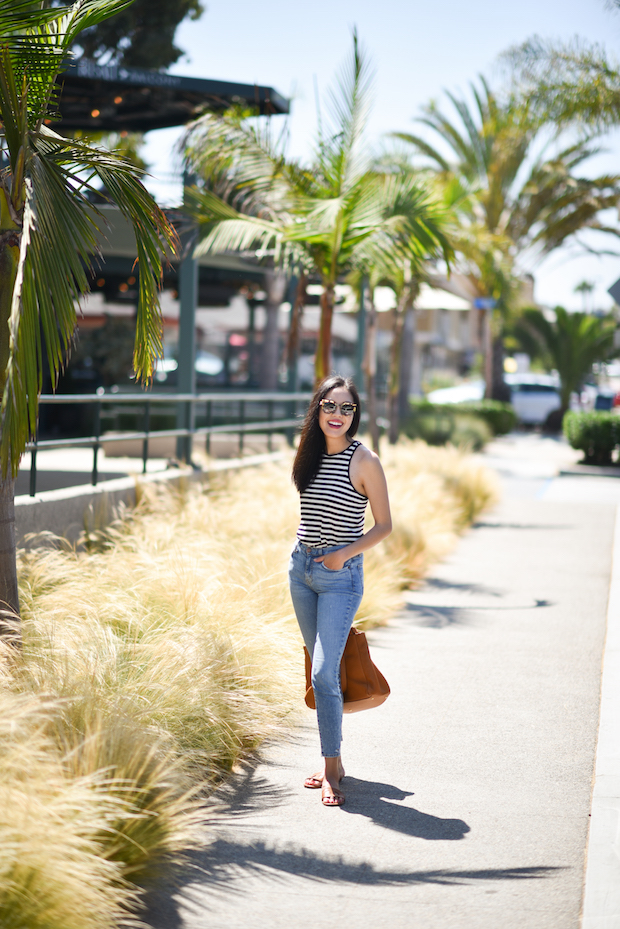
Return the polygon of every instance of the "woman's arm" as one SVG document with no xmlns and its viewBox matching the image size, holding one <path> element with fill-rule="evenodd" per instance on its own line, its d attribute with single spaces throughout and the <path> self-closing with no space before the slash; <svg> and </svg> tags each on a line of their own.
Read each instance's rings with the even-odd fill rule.
<svg viewBox="0 0 620 929">
<path fill-rule="evenodd" d="M 352 461 L 352 480 L 356 489 L 368 497 L 375 525 L 359 539 L 334 552 L 318 557 L 315 561 L 322 561 L 329 570 L 341 570 L 345 561 L 373 547 L 389 535 L 392 530 L 392 524 L 386 479 L 381 463 L 377 455 L 363 447 L 356 452 Z"/>
</svg>

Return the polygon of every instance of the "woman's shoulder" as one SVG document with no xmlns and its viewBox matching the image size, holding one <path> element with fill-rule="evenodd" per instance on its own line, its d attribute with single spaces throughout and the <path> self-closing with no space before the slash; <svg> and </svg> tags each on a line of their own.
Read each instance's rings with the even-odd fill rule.
<svg viewBox="0 0 620 929">
<path fill-rule="evenodd" d="M 377 467 L 382 468 L 380 460 L 378 455 L 359 441 L 355 440 L 358 444 L 353 453 L 352 458 L 356 465 L 364 467 L 376 468 Z"/>
</svg>

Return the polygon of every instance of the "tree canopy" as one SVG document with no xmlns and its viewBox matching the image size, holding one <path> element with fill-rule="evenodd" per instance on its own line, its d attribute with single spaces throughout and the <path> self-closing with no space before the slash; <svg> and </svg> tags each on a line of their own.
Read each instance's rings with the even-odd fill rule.
<svg viewBox="0 0 620 929">
<path fill-rule="evenodd" d="M 547 368 L 557 370 L 560 380 L 561 413 L 568 409 L 571 393 L 581 389 L 594 364 L 608 359 L 614 348 L 615 320 L 607 318 L 601 318 L 585 313 L 569 313 L 562 307 L 557 306 L 553 312 L 553 318 L 549 318 L 540 309 L 526 308 L 516 327 L 515 333 L 522 346 L 531 357 L 540 359 Z"/>
<path fill-rule="evenodd" d="M 514 87 L 510 93 L 497 93 L 481 77 L 479 86 L 472 85 L 473 104 L 447 93 L 455 115 L 448 115 L 434 103 L 425 108 L 419 122 L 433 131 L 437 144 L 417 134 L 398 133 L 396 137 L 412 146 L 420 159 L 430 164 L 447 189 L 461 194 L 454 199 L 460 224 L 453 240 L 463 268 L 478 296 L 495 300 L 493 384 L 487 384 L 487 394 L 502 400 L 502 317 L 518 308 L 521 270 L 518 263 L 526 254 L 530 261 L 538 260 L 569 241 L 578 241 L 582 230 L 594 230 L 617 238 L 620 234 L 616 226 L 605 223 L 604 210 L 616 207 L 620 196 L 620 174 L 589 177 L 581 166 L 600 150 L 590 134 L 570 139 L 550 131 L 550 114 L 531 93 Z"/>
<path fill-rule="evenodd" d="M 286 158 L 285 151 L 257 126 L 245 120 L 207 114 L 189 128 L 186 151 L 188 163 L 199 179 L 198 185 L 187 191 L 187 205 L 198 226 L 200 240 L 195 252 L 249 250 L 282 266 L 300 265 L 316 274 L 322 282 L 321 322 L 315 369 L 317 381 L 331 371 L 331 329 L 337 280 L 355 268 L 366 268 L 393 260 L 414 238 L 421 253 L 449 255 L 451 250 L 443 231 L 443 209 L 426 186 L 412 175 L 376 172 L 364 141 L 372 77 L 368 62 L 354 34 L 353 51 L 328 98 L 326 120 L 319 123 L 314 159 L 306 166 Z"/>
<path fill-rule="evenodd" d="M 559 127 L 571 125 L 601 132 L 617 125 L 620 120 L 620 65 L 603 47 L 580 39 L 564 42 L 548 40 L 535 35 L 525 42 L 508 50 L 501 58 L 509 70 L 509 76 L 514 91 L 528 98 L 541 117 Z"/>
<path fill-rule="evenodd" d="M 96 178 L 134 230 L 138 260 L 139 288 L 134 359 L 137 378 L 149 381 L 157 358 L 162 352 L 162 329 L 158 290 L 165 250 L 174 252 L 176 236 L 166 217 L 139 180 L 140 170 L 120 157 L 76 139 L 66 139 L 45 124 L 57 89 L 56 78 L 66 59 L 68 48 L 82 30 L 126 8 L 128 0 L 78 0 L 70 6 L 47 8 L 43 2 L 34 5 L 30 0 L 0 0 L 0 118 L 3 130 L 0 139 L 0 539 L 0 599 L 18 613 L 14 539 L 12 527 L 13 483 L 25 445 L 36 429 L 45 355 L 54 386 L 66 361 L 75 331 L 78 300 L 91 289 L 88 274 L 105 232 L 105 217 L 89 198 Z"/>
<path fill-rule="evenodd" d="M 132 4 L 112 17 L 85 29 L 76 39 L 76 45 L 86 57 L 103 62 L 138 68 L 165 69 L 179 60 L 183 54 L 183 50 L 176 46 L 174 41 L 177 28 L 184 19 L 198 20 L 205 9 L 200 0 L 135 0 Z"/>
</svg>

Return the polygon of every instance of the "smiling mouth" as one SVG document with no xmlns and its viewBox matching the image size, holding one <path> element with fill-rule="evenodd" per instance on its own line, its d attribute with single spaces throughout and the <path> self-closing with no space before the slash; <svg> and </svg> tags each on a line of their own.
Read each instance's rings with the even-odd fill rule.
<svg viewBox="0 0 620 929">
<path fill-rule="evenodd" d="M 343 424 L 342 422 L 334 421 L 328 421 L 328 425 L 331 427 L 336 428 L 340 428 Z"/>
</svg>

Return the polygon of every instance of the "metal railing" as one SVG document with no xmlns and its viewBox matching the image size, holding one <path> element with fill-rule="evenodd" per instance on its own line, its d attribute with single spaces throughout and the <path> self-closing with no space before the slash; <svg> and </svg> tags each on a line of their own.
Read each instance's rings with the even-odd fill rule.
<svg viewBox="0 0 620 929">
<path fill-rule="evenodd" d="M 205 435 L 207 455 L 211 449 L 211 436 L 219 434 L 238 434 L 239 454 L 243 455 L 245 435 L 249 433 L 267 434 L 268 448 L 271 452 L 273 432 L 285 432 L 291 442 L 295 429 L 300 425 L 302 413 L 311 397 L 311 393 L 259 392 L 168 394 L 123 394 L 119 393 L 62 395 L 42 395 L 39 402 L 43 405 L 94 405 L 94 434 L 77 438 L 35 440 L 27 444 L 26 449 L 31 455 L 29 496 L 36 496 L 37 466 L 37 451 L 89 447 L 93 449 L 92 485 L 96 486 L 99 480 L 98 455 L 103 444 L 142 440 L 142 473 L 146 474 L 150 440 L 157 438 L 189 438 Z M 133 406 L 142 408 L 143 430 L 101 433 L 103 405 Z M 182 428 L 151 430 L 150 425 L 153 407 L 182 404 L 189 412 L 189 426 Z M 194 426 L 196 409 L 203 404 L 206 422 L 203 426 Z M 262 418 L 251 419 L 251 404 L 258 408 Z M 230 416 L 221 410 L 221 406 L 232 408 Z M 279 418 L 276 414 L 286 406 L 286 415 Z M 213 419 L 222 419 L 235 420 L 213 424 Z"/>
</svg>

